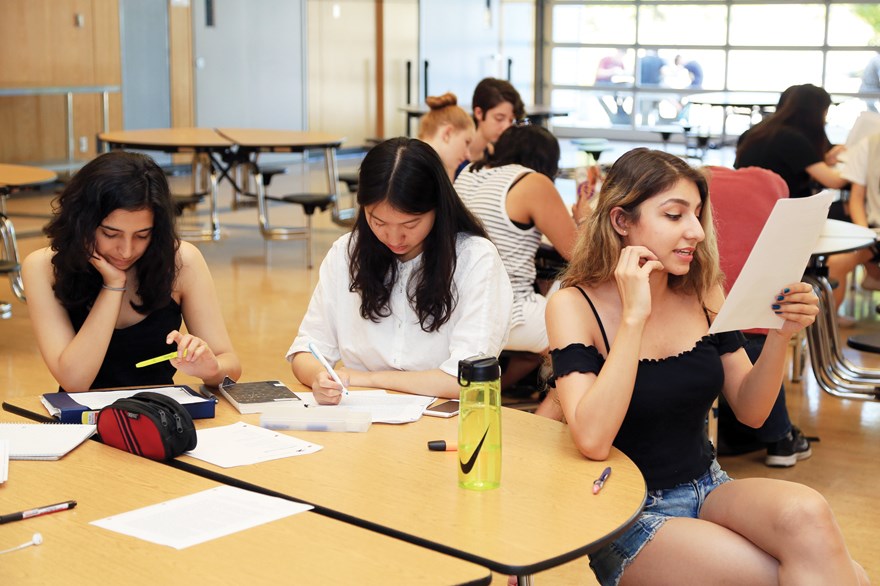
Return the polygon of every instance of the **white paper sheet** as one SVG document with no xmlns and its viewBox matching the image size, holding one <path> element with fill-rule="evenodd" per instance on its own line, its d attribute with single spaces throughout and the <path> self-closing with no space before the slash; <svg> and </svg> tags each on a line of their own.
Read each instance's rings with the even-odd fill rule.
<svg viewBox="0 0 880 586">
<path fill-rule="evenodd" d="M 168 545 L 178 550 L 312 509 L 312 505 L 306 505 L 229 486 L 220 486 L 215 488 L 150 506 L 94 521 L 93 525 L 161 545 Z"/>
<path fill-rule="evenodd" d="M 9 456 L 9 440 L 5 439 L 0 439 L 0 484 L 4 483 L 8 478 Z"/>
<path fill-rule="evenodd" d="M 343 397 L 339 406 L 348 408 L 353 411 L 361 411 L 371 413 L 372 423 L 380 423 L 399 424 L 413 422 L 419 420 L 426 409 L 436 398 L 417 395 L 387 393 L 385 390 L 371 390 L 369 391 L 351 391 L 348 397 Z M 295 392 L 302 400 L 304 405 L 318 405 L 311 392 Z"/>
<path fill-rule="evenodd" d="M 73 397 L 76 402 L 92 410 L 97 410 L 111 404 L 117 399 L 129 397 L 138 392 L 147 391 L 158 393 L 174 399 L 179 403 L 184 404 L 205 401 L 204 397 L 194 396 L 179 387 L 169 386 L 167 387 L 145 388 L 139 388 L 134 390 L 105 391 L 76 393 Z"/>
<path fill-rule="evenodd" d="M 197 448 L 185 453 L 198 459 L 226 468 L 250 464 L 288 457 L 310 454 L 321 450 L 322 446 L 308 442 L 289 435 L 241 422 L 230 425 L 197 430 Z"/>
<path fill-rule="evenodd" d="M 813 196 L 805 198 L 780 199 L 776 203 L 739 276 L 733 286 L 718 315 L 709 329 L 710 333 L 758 328 L 779 329 L 785 321 L 773 312 L 771 306 L 775 297 L 786 285 L 800 281 L 808 261 L 817 243 L 826 220 L 833 193 L 827 190 Z"/>
</svg>

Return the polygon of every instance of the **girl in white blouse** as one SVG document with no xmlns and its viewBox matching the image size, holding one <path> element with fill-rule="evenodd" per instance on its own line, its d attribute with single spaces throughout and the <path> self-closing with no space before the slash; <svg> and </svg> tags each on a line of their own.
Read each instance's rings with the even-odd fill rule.
<svg viewBox="0 0 880 586">
<path fill-rule="evenodd" d="M 321 264 L 319 281 L 297 335 L 286 356 L 297 379 L 312 388 L 319 403 L 339 403 L 341 388 L 308 350 L 309 341 L 332 363 L 343 361 L 337 371 L 344 382 L 353 386 L 375 387 L 441 397 L 458 397 L 457 361 L 479 354 L 497 355 L 506 343 L 513 297 L 511 286 L 500 258 L 481 225 L 459 200 L 437 153 L 427 144 L 416 139 L 394 138 L 377 145 L 364 157 L 359 174 L 359 214 L 353 231 L 337 240 Z"/>
</svg>

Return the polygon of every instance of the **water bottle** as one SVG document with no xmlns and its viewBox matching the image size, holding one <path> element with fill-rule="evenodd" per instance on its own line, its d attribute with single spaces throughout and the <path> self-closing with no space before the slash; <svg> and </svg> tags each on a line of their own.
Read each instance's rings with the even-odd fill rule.
<svg viewBox="0 0 880 586">
<path fill-rule="evenodd" d="M 487 490 L 499 487 L 501 475 L 501 400 L 500 367 L 498 360 L 490 356 L 475 356 L 459 362 L 458 377 L 460 388 L 460 405 L 458 446 L 459 468 L 459 487 L 474 490 Z"/>
</svg>

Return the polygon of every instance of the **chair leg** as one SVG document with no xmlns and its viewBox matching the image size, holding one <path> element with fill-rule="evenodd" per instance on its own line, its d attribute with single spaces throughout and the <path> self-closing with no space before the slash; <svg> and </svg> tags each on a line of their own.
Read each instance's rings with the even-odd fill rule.
<svg viewBox="0 0 880 586">
<path fill-rule="evenodd" d="M 313 214 L 306 214 L 306 231 L 305 236 L 306 246 L 307 266 L 308 270 L 313 268 L 312 249 L 312 218 Z"/>
<path fill-rule="evenodd" d="M 4 215 L 0 213 L 0 238 L 2 240 L 4 259 L 13 262 L 16 266 L 20 263 L 15 234 L 14 227 L 11 221 Z M 8 273 L 12 290 L 15 296 L 22 302 L 26 302 L 20 270 L 17 269 Z M 11 317 L 12 313 L 12 307 L 11 303 L 0 301 L 0 319 L 7 319 Z"/>
</svg>

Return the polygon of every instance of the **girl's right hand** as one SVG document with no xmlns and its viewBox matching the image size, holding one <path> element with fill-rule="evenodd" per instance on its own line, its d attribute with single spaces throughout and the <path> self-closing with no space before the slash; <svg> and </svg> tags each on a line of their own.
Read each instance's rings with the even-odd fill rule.
<svg viewBox="0 0 880 586">
<path fill-rule="evenodd" d="M 342 387 L 336 382 L 332 378 L 327 371 L 321 371 L 314 379 L 312 387 L 314 397 L 319 404 L 331 405 L 335 405 L 340 403 L 342 396 Z M 337 374 L 346 386 L 349 384 L 349 378 L 343 369 L 337 369 Z"/>
<path fill-rule="evenodd" d="M 621 252 L 618 264 L 615 270 L 615 277 L 622 304 L 622 319 L 646 320 L 651 312 L 651 296 L 649 278 L 652 271 L 663 270 L 663 266 L 650 250 L 642 246 L 626 246 Z"/>
<path fill-rule="evenodd" d="M 125 287 L 127 279 L 125 272 L 110 264 L 106 259 L 96 252 L 93 252 L 90 258 L 90 262 L 98 271 L 102 276 L 104 285 L 111 287 Z"/>
</svg>

